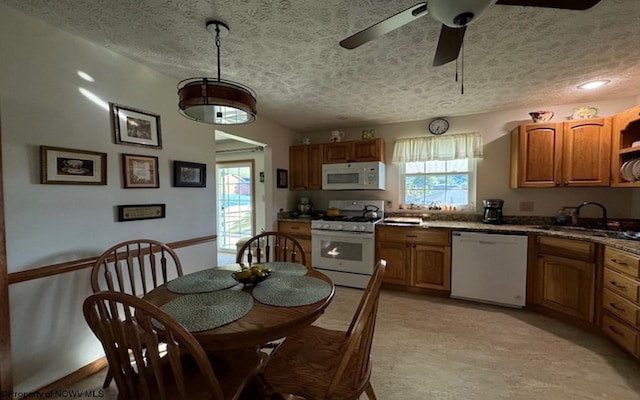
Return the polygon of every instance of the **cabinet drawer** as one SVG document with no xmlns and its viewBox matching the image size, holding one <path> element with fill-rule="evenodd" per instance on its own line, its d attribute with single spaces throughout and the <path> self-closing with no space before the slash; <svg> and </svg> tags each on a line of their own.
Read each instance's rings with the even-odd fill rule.
<svg viewBox="0 0 640 400">
<path fill-rule="evenodd" d="M 450 231 L 447 229 L 434 229 L 430 228 L 424 229 L 420 229 L 397 227 L 378 227 L 376 230 L 376 240 L 380 241 L 422 244 L 441 245 L 445 245 L 446 246 L 450 244 Z"/>
<path fill-rule="evenodd" d="M 595 260 L 596 244 L 592 242 L 544 236 L 538 236 L 538 253 L 553 255 L 568 258 L 592 262 Z"/>
<path fill-rule="evenodd" d="M 621 274 L 605 266 L 604 271 L 604 276 L 603 283 L 604 287 L 626 298 L 638 303 L 640 298 L 639 294 L 640 292 L 640 282 L 636 281 Z"/>
<path fill-rule="evenodd" d="M 635 326 L 638 326 L 638 316 L 640 313 L 640 307 L 607 289 L 603 290 L 603 307 L 608 311 Z"/>
<path fill-rule="evenodd" d="M 639 350 L 638 343 L 640 340 L 640 332 L 619 321 L 607 313 L 604 313 L 602 321 L 602 327 L 605 333 L 612 339 L 637 357 L 639 356 Z"/>
<path fill-rule="evenodd" d="M 604 259 L 605 265 L 620 272 L 630 275 L 637 278 L 640 277 L 640 256 L 619 250 L 606 246 Z"/>
<path fill-rule="evenodd" d="M 311 226 L 310 222 L 283 221 L 278 222 L 278 228 L 280 232 L 288 234 L 294 236 L 311 236 Z"/>
</svg>

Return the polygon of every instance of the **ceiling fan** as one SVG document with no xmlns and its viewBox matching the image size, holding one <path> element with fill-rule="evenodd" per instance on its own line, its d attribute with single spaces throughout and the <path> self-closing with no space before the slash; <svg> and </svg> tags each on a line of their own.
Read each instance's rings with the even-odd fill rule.
<svg viewBox="0 0 640 400">
<path fill-rule="evenodd" d="M 576 10 L 587 10 L 596 4 L 601 0 L 450 0 L 431 0 L 427 2 L 421 2 L 365 29 L 341 41 L 340 46 L 347 49 L 354 49 L 374 39 L 422 17 L 429 14 L 442 25 L 436 52 L 432 66 L 439 66 L 457 59 L 461 49 L 467 25 L 478 19 L 483 12 L 492 4 L 502 5 L 536 7 Z"/>
</svg>

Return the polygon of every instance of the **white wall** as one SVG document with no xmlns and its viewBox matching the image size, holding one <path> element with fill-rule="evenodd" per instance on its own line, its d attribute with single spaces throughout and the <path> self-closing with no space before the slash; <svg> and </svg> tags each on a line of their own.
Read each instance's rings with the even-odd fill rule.
<svg viewBox="0 0 640 400">
<path fill-rule="evenodd" d="M 148 237 L 167 242 L 214 234 L 216 225 L 215 208 L 215 173 L 208 173 L 207 188 L 175 188 L 170 185 L 172 160 L 206 163 L 208 171 L 215 171 L 215 148 L 213 126 L 189 121 L 177 113 L 176 78 L 168 77 L 84 40 L 66 33 L 0 4 L 0 110 L 2 114 L 2 139 L 8 269 L 10 273 L 99 254 L 114 243 L 135 238 Z M 71 373 L 102 355 L 101 348 L 84 321 L 81 308 L 83 299 L 90 294 L 89 270 L 10 285 L 10 300 L 14 386 L 17 391 L 35 390 Z M 39 145 L 99 151 L 108 154 L 108 186 L 39 185 Z M 163 150 L 114 144 L 107 110 L 80 94 L 80 87 L 88 90 L 104 102 L 110 101 L 160 114 Z M 295 133 L 260 117 L 253 125 L 230 128 L 237 136 L 247 135 L 272 146 L 266 162 L 272 169 L 286 167 L 288 147 L 296 137 Z M 121 189 L 121 152 L 159 156 L 160 189 Z M 166 203 L 166 218 L 146 221 L 115 222 L 116 204 Z M 210 243 L 177 250 L 188 273 L 215 264 L 216 246 Z M 288 200 L 286 191 L 266 186 L 268 219 L 275 221 L 273 210 L 285 206 Z M 92 83 L 80 79 L 77 74 L 80 69 L 96 79 Z"/>
<path fill-rule="evenodd" d="M 560 121 L 571 115 L 573 108 L 584 104 L 568 104 L 566 105 L 533 105 L 529 107 L 482 114 L 448 118 L 450 125 L 449 134 L 478 131 L 482 134 L 484 142 L 484 158 L 478 164 L 477 189 L 477 211 L 481 210 L 481 200 L 485 198 L 501 198 L 505 200 L 504 213 L 510 215 L 553 216 L 561 206 L 576 206 L 585 201 L 597 201 L 602 203 L 608 208 L 610 218 L 640 217 L 640 207 L 631 205 L 639 189 L 603 188 L 566 188 L 532 189 L 509 189 L 510 156 L 510 137 L 509 132 L 520 124 L 530 122 L 528 111 L 548 108 L 556 113 L 552 121 Z M 345 140 L 359 140 L 363 129 L 376 129 L 376 137 L 384 138 L 386 146 L 387 170 L 386 191 L 314 191 L 296 192 L 296 200 L 303 196 L 311 197 L 317 210 L 326 208 L 329 199 L 378 199 L 391 200 L 395 209 L 400 201 L 399 167 L 391 163 L 394 141 L 398 139 L 428 135 L 427 128 L 428 121 L 413 121 L 401 123 L 345 129 Z M 633 97 L 610 101 L 596 101 L 588 104 L 599 109 L 599 116 L 610 116 L 640 103 L 638 98 Z M 312 138 L 312 143 L 327 143 L 330 130 L 303 134 L 299 136 Z M 534 201 L 534 211 L 530 212 L 519 211 L 520 201 Z M 586 215 L 590 215 L 591 210 L 584 209 Z M 296 208 L 294 203 L 288 210 Z"/>
</svg>

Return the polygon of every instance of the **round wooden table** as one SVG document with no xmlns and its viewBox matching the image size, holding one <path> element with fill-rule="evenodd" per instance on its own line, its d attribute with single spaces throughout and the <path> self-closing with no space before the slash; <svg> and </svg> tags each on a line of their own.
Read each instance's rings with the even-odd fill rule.
<svg viewBox="0 0 640 400">
<path fill-rule="evenodd" d="M 209 330 L 191 333 L 198 340 L 206 351 L 214 352 L 254 347 L 289 335 L 310 325 L 319 318 L 331 301 L 335 292 L 335 286 L 329 277 L 315 270 L 309 269 L 306 276 L 316 277 L 323 280 L 331 285 L 331 292 L 329 296 L 322 300 L 310 305 L 293 307 L 282 307 L 266 305 L 254 300 L 254 304 L 249 313 L 234 322 Z M 153 290 L 143 297 L 144 299 L 158 306 L 184 295 L 171 292 L 167 289 L 165 284 Z M 251 293 L 253 287 L 244 287 L 244 291 Z"/>
</svg>

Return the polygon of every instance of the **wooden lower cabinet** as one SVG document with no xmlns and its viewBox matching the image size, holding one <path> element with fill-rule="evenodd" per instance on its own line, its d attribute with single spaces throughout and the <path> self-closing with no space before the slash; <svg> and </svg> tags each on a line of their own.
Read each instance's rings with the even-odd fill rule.
<svg viewBox="0 0 640 400">
<path fill-rule="evenodd" d="M 533 272 L 534 284 L 533 288 L 534 292 L 533 300 L 534 304 L 589 323 L 595 323 L 596 265 L 596 244 L 591 242 L 560 238 L 539 236 L 536 241 L 536 259 Z"/>
<path fill-rule="evenodd" d="M 383 281 L 387 284 L 434 290 L 442 292 L 450 292 L 451 255 L 450 238 L 450 231 L 446 229 L 427 229 L 380 226 L 376 227 L 376 259 L 387 259 L 387 267 Z"/>
<path fill-rule="evenodd" d="M 294 237 L 301 245 L 305 252 L 306 266 L 312 267 L 312 253 L 311 230 L 311 225 L 310 221 L 278 221 L 278 231 Z"/>
<path fill-rule="evenodd" d="M 640 358 L 640 255 L 633 254 L 606 246 L 604 254 L 604 273 L 602 293 L 602 305 L 603 311 L 601 327 L 606 335 L 636 357 Z"/>
</svg>

